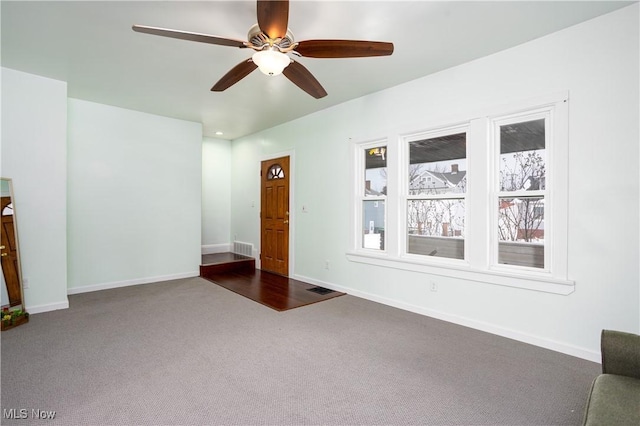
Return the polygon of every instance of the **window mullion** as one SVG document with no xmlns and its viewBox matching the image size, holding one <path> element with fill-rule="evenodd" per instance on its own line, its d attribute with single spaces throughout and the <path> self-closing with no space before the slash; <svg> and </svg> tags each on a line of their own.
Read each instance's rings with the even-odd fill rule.
<svg viewBox="0 0 640 426">
<path fill-rule="evenodd" d="M 399 197 L 400 173 L 399 160 L 401 153 L 398 149 L 397 136 L 395 143 L 393 135 L 387 136 L 387 176 L 388 190 L 386 196 L 386 210 L 385 214 L 386 222 L 386 252 L 391 255 L 395 256 L 399 256 L 400 235 L 397 231 L 401 216 L 398 208 L 399 204 L 398 195 Z"/>
<path fill-rule="evenodd" d="M 480 269 L 488 269 L 490 251 L 486 249 L 490 246 L 488 221 L 490 216 L 490 210 L 487 195 L 491 187 L 489 170 L 491 165 L 490 161 L 491 155 L 487 149 L 488 129 L 488 120 L 484 118 L 479 118 L 470 121 L 467 133 L 468 183 L 466 197 L 467 209 L 466 258 L 470 266 Z"/>
</svg>

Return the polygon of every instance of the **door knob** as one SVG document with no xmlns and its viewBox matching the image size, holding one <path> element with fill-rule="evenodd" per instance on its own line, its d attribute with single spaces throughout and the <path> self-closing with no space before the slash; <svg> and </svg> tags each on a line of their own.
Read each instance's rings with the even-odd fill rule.
<svg viewBox="0 0 640 426">
<path fill-rule="evenodd" d="M 7 256 L 9 254 L 7 253 L 2 253 L 0 256 L 3 257 Z"/>
<path fill-rule="evenodd" d="M 287 224 L 289 223 L 289 220 L 283 220 L 285 221 L 282 223 Z"/>
<path fill-rule="evenodd" d="M 5 249 L 5 246 L 4 245 L 0 245 L 0 249 Z"/>
</svg>

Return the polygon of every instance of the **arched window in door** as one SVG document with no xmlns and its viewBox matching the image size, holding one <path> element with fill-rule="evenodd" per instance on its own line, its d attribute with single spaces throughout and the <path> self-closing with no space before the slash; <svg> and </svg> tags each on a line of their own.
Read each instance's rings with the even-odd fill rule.
<svg viewBox="0 0 640 426">
<path fill-rule="evenodd" d="M 282 168 L 279 164 L 273 164 L 269 169 L 267 175 L 267 180 L 281 179 L 285 179 L 285 174 L 283 169 Z"/>
<path fill-rule="evenodd" d="M 13 216 L 13 207 L 12 203 L 7 204 L 2 211 L 1 215 L 4 216 Z"/>
</svg>

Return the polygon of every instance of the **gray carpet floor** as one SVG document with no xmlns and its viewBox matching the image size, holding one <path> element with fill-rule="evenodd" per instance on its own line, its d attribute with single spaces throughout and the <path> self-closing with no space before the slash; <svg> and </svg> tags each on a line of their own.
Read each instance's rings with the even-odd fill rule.
<svg viewBox="0 0 640 426">
<path fill-rule="evenodd" d="M 200 278 L 193 278 L 69 296 L 70 309 L 33 315 L 29 323 L 1 334 L 2 410 L 5 418 L 8 409 L 25 410 L 27 419 L 2 419 L 2 424 L 119 425 L 375 425 L 579 425 L 591 381 L 599 372 L 599 364 L 353 297 L 348 295 L 286 312 L 275 311 Z M 32 418 L 33 410 L 56 411 L 52 421 Z"/>
</svg>

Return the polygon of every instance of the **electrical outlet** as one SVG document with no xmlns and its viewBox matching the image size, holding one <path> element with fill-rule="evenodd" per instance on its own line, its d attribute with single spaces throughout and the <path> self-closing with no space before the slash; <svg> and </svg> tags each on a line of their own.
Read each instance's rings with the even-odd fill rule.
<svg viewBox="0 0 640 426">
<path fill-rule="evenodd" d="M 436 282 L 432 281 L 430 283 L 430 290 L 433 292 L 437 292 L 438 290 L 438 286 Z"/>
<path fill-rule="evenodd" d="M 325 260 L 325 269 L 328 270 L 329 270 L 329 260 Z"/>
<path fill-rule="evenodd" d="M 29 279 L 27 278 L 23 278 L 23 289 L 28 289 L 29 287 Z"/>
</svg>

